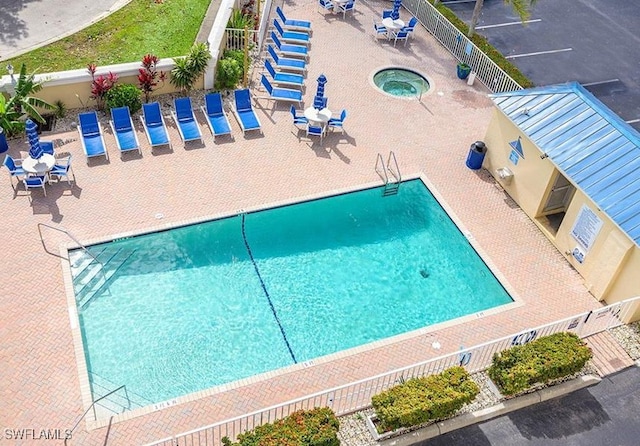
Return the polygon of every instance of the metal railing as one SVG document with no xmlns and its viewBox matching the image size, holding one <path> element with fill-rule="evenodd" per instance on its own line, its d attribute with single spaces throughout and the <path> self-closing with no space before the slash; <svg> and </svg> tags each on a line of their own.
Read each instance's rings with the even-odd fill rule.
<svg viewBox="0 0 640 446">
<path fill-rule="evenodd" d="M 389 181 L 387 173 L 387 169 L 381 154 L 379 152 L 377 155 L 375 166 L 375 170 L 384 182 L 385 186 L 389 183 Z"/>
<path fill-rule="evenodd" d="M 233 440 L 241 433 L 260 425 L 273 422 L 301 409 L 310 409 L 316 407 L 329 407 L 340 416 L 370 407 L 372 396 L 408 379 L 439 373 L 452 366 L 461 365 L 471 374 L 489 368 L 495 354 L 517 345 L 522 345 L 540 337 L 563 331 L 572 332 L 582 338 L 601 332 L 620 325 L 637 315 L 640 308 L 640 296 L 592 311 L 586 312 L 555 322 L 518 332 L 505 337 L 468 348 L 461 347 L 460 351 L 423 361 L 413 365 L 337 387 L 213 424 L 151 443 L 145 446 L 211 446 L 221 444 L 221 439 L 226 436 Z"/>
<path fill-rule="evenodd" d="M 96 403 L 104 399 L 118 391 L 124 389 L 126 397 L 128 398 L 126 389 L 126 385 L 122 385 L 116 389 L 104 395 L 92 402 L 92 404 L 85 411 L 80 418 L 79 418 L 70 431 L 70 435 L 68 435 L 69 439 L 71 438 L 73 433 L 80 423 L 86 416 L 90 410 L 93 410 L 94 420 L 97 419 L 95 408 Z M 68 438 L 65 438 L 64 443 L 66 446 L 68 442 Z"/>
<path fill-rule="evenodd" d="M 425 0 L 403 0 L 403 6 L 416 17 L 419 21 L 458 61 L 468 64 L 476 74 L 476 78 L 494 93 L 522 90 L 521 86 L 503 70 L 439 12 L 435 7 Z"/>
<path fill-rule="evenodd" d="M 397 183 L 401 183 L 402 179 L 401 180 L 401 175 L 397 160 L 394 152 L 390 151 L 387 161 L 387 169 L 394 177 Z M 391 168 L 392 166 L 391 162 L 393 161 L 393 165 L 394 169 Z"/>
</svg>

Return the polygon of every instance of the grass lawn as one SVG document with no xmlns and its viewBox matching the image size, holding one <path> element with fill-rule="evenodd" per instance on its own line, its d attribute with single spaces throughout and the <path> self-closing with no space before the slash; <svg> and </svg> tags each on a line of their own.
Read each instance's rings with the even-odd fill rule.
<svg viewBox="0 0 640 446">
<path fill-rule="evenodd" d="M 18 70 L 22 63 L 26 63 L 28 74 L 35 71 L 42 73 L 84 68 L 90 63 L 95 63 L 99 66 L 120 63 L 140 61 L 144 55 L 150 53 L 162 58 L 185 55 L 194 42 L 210 2 L 215 0 L 166 0 L 162 3 L 157 3 L 152 0 L 132 0 L 129 4 L 104 19 L 77 33 L 53 43 L 2 63 L 10 63 Z"/>
</svg>

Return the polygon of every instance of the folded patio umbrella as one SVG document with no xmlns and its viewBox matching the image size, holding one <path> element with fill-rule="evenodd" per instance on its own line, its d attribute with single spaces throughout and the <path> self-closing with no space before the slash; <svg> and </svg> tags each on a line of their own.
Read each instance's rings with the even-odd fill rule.
<svg viewBox="0 0 640 446">
<path fill-rule="evenodd" d="M 30 145 L 29 156 L 34 159 L 39 159 L 44 153 L 39 143 L 39 137 L 37 131 L 37 125 L 32 119 L 27 119 L 25 123 L 25 129 L 29 144 Z"/>
<path fill-rule="evenodd" d="M 327 82 L 327 79 L 323 73 L 317 78 L 318 85 L 316 94 L 313 105 L 316 109 L 320 110 L 320 109 L 324 108 L 324 87 Z"/>
<path fill-rule="evenodd" d="M 402 0 L 394 0 L 394 2 L 391 17 L 394 21 L 395 20 L 399 19 L 400 16 L 399 11 L 400 8 L 402 3 Z"/>
</svg>

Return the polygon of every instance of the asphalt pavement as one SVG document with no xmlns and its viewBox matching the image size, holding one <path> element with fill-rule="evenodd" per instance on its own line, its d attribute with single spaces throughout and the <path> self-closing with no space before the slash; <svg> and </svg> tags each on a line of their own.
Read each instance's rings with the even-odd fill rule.
<svg viewBox="0 0 640 446">
<path fill-rule="evenodd" d="M 574 392 L 564 396 L 524 408 L 500 417 L 455 431 L 415 444 L 415 446 L 450 446 L 454 445 L 477 446 L 637 446 L 640 442 L 640 367 L 634 366 L 606 377 L 597 385 Z"/>
<path fill-rule="evenodd" d="M 578 81 L 623 119 L 640 131 L 640 34 L 637 29 L 640 22 L 640 9 L 636 0 L 538 0 L 532 11 L 530 22 L 522 26 L 519 16 L 503 0 L 485 0 L 478 28 L 479 32 L 538 86 L 550 85 L 570 81 Z M 469 24 L 475 2 L 444 1 L 442 1 L 465 22 Z"/>
<path fill-rule="evenodd" d="M 97 21 L 125 5 L 132 0 L 0 0 L 0 61 L 9 59 L 74 33 Z M 5 73 L 0 68 L 0 75 Z"/>
</svg>

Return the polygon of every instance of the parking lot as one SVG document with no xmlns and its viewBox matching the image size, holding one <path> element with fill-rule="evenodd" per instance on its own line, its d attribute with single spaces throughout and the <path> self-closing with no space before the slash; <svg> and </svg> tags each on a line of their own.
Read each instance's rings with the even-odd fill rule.
<svg viewBox="0 0 640 446">
<path fill-rule="evenodd" d="M 640 12 L 635 2 L 627 0 L 611 0 L 604 2 L 593 0 L 538 0 L 526 25 L 522 25 L 519 17 L 512 8 L 501 0 L 486 0 L 476 31 L 483 35 L 530 79 L 537 85 L 548 85 L 570 81 L 578 81 L 623 119 L 640 131 L 640 37 L 637 32 L 637 25 L 640 21 Z M 450 0 L 443 2 L 465 22 L 469 24 L 475 2 Z"/>
</svg>

